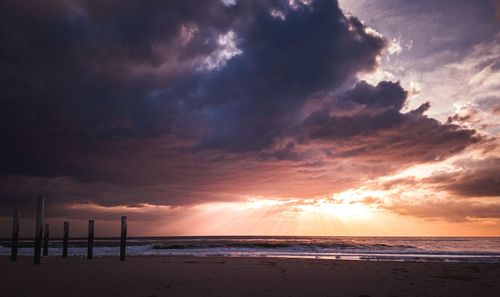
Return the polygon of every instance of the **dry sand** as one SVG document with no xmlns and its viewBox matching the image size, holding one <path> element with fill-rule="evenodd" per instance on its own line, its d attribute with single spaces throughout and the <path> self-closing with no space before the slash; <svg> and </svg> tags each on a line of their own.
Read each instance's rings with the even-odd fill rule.
<svg viewBox="0 0 500 297">
<path fill-rule="evenodd" d="M 0 297 L 36 297 L 119 296 L 155 297 L 166 296 L 346 296 L 394 297 L 427 296 L 482 296 L 495 297 L 500 296 L 500 264 L 420 263 L 348 261 L 305 259 L 249 258 L 225 258 L 221 257 L 209 258 L 187 257 L 129 257 L 124 263 L 115 258 L 106 257 L 89 260 L 73 257 L 67 259 L 53 258 L 42 258 L 42 265 L 33 265 L 31 258 L 21 257 L 17 263 L 11 263 L 7 257 L 0 257 Z"/>
</svg>

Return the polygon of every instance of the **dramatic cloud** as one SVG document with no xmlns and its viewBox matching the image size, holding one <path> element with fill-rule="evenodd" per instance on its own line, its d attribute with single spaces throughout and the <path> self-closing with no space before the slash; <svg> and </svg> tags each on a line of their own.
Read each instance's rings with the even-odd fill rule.
<svg viewBox="0 0 500 297">
<path fill-rule="evenodd" d="M 10 145 L 2 150 L 2 174 L 60 175 L 71 174 L 79 170 L 65 163 L 73 157 L 73 153 L 96 142 L 132 138 L 156 137 L 160 135 L 172 134 L 198 142 L 198 146 L 228 150 L 257 150 L 269 144 L 313 92 L 331 89 L 352 78 L 355 73 L 372 69 L 376 58 L 385 43 L 380 37 L 369 35 L 357 19 L 345 17 L 333 1 L 316 1 L 310 6 L 302 5 L 292 8 L 284 3 L 271 4 L 266 2 L 242 3 L 226 7 L 219 1 L 205 1 L 202 5 L 194 1 L 154 2 L 146 5 L 135 1 L 126 1 L 117 6 L 111 3 L 52 1 L 47 6 L 7 1 L 2 4 L 2 43 L 6 45 L 1 52 L 3 101 L 1 118 L 2 136 Z M 286 12 L 286 19 L 279 19 L 269 14 L 272 7 Z"/>
<path fill-rule="evenodd" d="M 408 92 L 397 82 L 381 81 L 374 85 L 358 80 L 359 75 L 376 70 L 388 43 L 380 33 L 366 26 L 356 17 L 344 15 L 334 0 L 301 1 L 154 1 L 146 3 L 131 0 L 106 2 L 53 0 L 44 2 L 7 0 L 0 3 L 0 86 L 2 94 L 0 101 L 0 159 L 0 204 L 15 201 L 29 202 L 37 193 L 51 196 L 53 216 L 62 215 L 67 208 L 75 214 L 87 212 L 70 207 L 77 205 L 91 205 L 95 211 L 103 211 L 100 207 L 132 206 L 141 217 L 145 207 L 186 207 L 216 201 L 244 201 L 252 197 L 296 198 L 301 199 L 328 195 L 358 186 L 366 180 L 393 173 L 413 165 L 444 160 L 483 140 L 475 130 L 463 127 L 459 116 L 443 123 L 424 114 L 430 107 L 429 102 L 409 111 Z M 466 196 L 496 196 L 499 181 L 491 177 L 497 169 L 484 171 L 462 172 L 454 183 L 440 185 L 444 190 Z"/>
<path fill-rule="evenodd" d="M 466 160 L 457 163 L 462 169 L 458 172 L 436 174 L 424 180 L 425 183 L 437 184 L 439 188 L 460 196 L 469 197 L 500 197 L 500 158 L 490 158 L 479 161 L 474 161 Z"/>
<path fill-rule="evenodd" d="M 381 207 L 403 215 L 408 215 L 423 218 L 432 218 L 434 219 L 441 218 L 451 222 L 461 222 L 469 220 L 488 219 L 496 219 L 500 218 L 500 203 L 495 204 L 466 201 L 435 201 L 431 200 L 418 203 L 398 203 L 388 206 L 381 206 Z"/>
<path fill-rule="evenodd" d="M 461 151 L 468 146 L 481 140 L 473 130 L 463 129 L 456 125 L 443 124 L 422 114 L 430 107 L 427 102 L 416 109 L 405 113 L 401 111 L 407 99 L 407 92 L 397 83 L 381 82 L 376 86 L 372 86 L 362 81 L 352 89 L 327 99 L 319 108 L 308 115 L 303 122 L 296 126 L 294 130 L 298 140 L 297 145 L 289 146 L 289 150 L 296 151 L 295 155 L 288 153 L 289 156 L 296 157 L 302 152 L 302 156 L 309 157 L 312 150 L 317 155 L 324 155 L 323 159 L 332 163 L 344 162 L 349 164 L 351 177 L 370 178 L 389 174 L 394 171 L 416 164 L 443 160 Z"/>
</svg>

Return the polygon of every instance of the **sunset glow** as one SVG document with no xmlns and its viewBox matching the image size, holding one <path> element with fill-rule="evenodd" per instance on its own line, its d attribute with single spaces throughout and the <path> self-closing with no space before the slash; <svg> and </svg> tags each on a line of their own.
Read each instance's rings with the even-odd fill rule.
<svg viewBox="0 0 500 297">
<path fill-rule="evenodd" d="M 10 30 L 0 32 L 3 48 L 0 54 L 1 96 L 0 117 L 1 157 L 0 188 L 0 233 L 5 237 L 10 231 L 11 208 L 17 201 L 22 204 L 23 235 L 33 234 L 34 198 L 45 194 L 47 222 L 60 222 L 62 218 L 75 222 L 75 233 L 85 234 L 86 220 L 96 219 L 98 235 L 116 234 L 115 218 L 126 214 L 130 219 L 130 235 L 249 235 L 500 236 L 500 66 L 500 35 L 496 1 L 400 1 L 378 0 L 244 1 L 169 1 L 144 4 L 126 0 L 117 10 L 115 2 L 69 1 L 6 1 L 0 5 L 0 22 Z"/>
</svg>

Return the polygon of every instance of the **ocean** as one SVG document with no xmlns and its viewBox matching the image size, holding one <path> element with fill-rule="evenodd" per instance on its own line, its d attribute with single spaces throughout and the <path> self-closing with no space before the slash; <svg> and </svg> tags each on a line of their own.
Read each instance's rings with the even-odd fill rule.
<svg viewBox="0 0 500 297">
<path fill-rule="evenodd" d="M 188 256 L 261 257 L 318 258 L 316 259 L 382 261 L 437 261 L 483 263 L 500 263 L 500 237 L 359 237 L 328 237 L 266 236 L 209 236 L 207 237 L 132 237 L 127 239 L 127 254 L 131 256 Z M 119 256 L 119 238 L 94 238 L 94 256 Z M 69 250 L 69 256 L 85 256 L 87 251 L 85 238 L 70 239 Z M 62 243 L 60 239 L 50 240 L 49 251 L 49 256 L 60 256 L 62 252 Z M 33 255 L 33 242 L 29 240 L 20 240 L 19 255 Z M 10 255 L 9 240 L 0 240 L 0 255 Z"/>
</svg>

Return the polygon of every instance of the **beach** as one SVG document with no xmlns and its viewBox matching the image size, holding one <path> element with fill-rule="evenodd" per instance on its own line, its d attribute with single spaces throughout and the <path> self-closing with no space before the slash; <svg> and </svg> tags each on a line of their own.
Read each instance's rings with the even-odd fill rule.
<svg viewBox="0 0 500 297">
<path fill-rule="evenodd" d="M 492 263 L 458 263 L 438 262 L 358 261 L 256 257 L 187 257 L 183 256 L 167 257 L 140 257 L 130 257 L 125 261 L 119 261 L 117 257 L 100 257 L 90 260 L 80 257 L 70 257 L 66 259 L 55 257 L 44 257 L 41 265 L 32 265 L 32 257 L 20 257 L 17 262 L 10 262 L 8 257 L 0 257 L 1 297 L 59 296 L 69 297 L 88 296 L 158 297 L 163 296 L 341 296 L 401 297 L 422 296 L 498 296 L 500 289 L 500 265 Z"/>
</svg>

